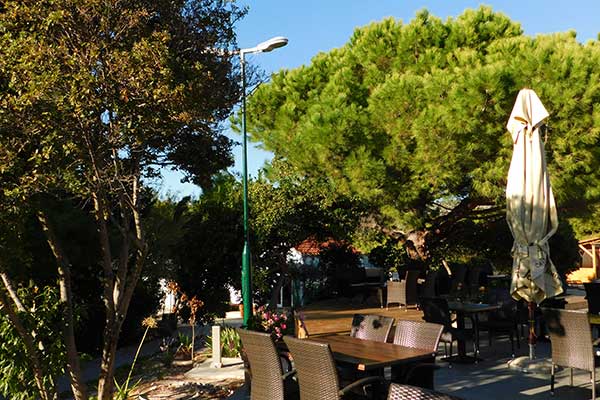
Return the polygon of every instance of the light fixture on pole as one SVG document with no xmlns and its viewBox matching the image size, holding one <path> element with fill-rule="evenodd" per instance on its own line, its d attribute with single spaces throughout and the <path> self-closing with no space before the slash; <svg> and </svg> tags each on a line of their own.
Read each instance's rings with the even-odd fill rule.
<svg viewBox="0 0 600 400">
<path fill-rule="evenodd" d="M 247 142 L 246 119 L 246 88 L 245 65 L 245 55 L 254 53 L 269 52 L 277 48 L 285 46 L 288 42 L 288 38 L 278 36 L 258 44 L 254 47 L 250 48 L 239 49 L 241 67 L 242 93 L 242 122 L 243 144 L 243 215 L 244 237 L 244 246 L 242 256 L 242 292 L 243 308 L 244 312 L 243 317 L 243 326 L 247 327 L 250 317 L 253 313 L 252 290 L 251 265 L 251 256 L 249 239 L 248 216 L 248 183 L 247 160 Z"/>
</svg>

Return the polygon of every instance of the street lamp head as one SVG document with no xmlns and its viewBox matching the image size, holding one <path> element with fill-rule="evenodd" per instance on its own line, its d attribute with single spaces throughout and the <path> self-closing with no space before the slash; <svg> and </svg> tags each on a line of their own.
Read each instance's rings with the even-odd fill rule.
<svg viewBox="0 0 600 400">
<path fill-rule="evenodd" d="M 288 44 L 288 39 L 281 36 L 277 36 L 258 44 L 255 47 L 249 48 L 238 49 L 239 54 L 243 57 L 244 54 L 258 53 L 263 52 L 269 52 L 277 48 L 283 47 Z"/>
<path fill-rule="evenodd" d="M 256 46 L 257 50 L 261 52 L 269 52 L 277 48 L 283 47 L 283 46 L 287 45 L 288 41 L 287 37 L 278 36 L 267 40 L 261 43 Z"/>
</svg>

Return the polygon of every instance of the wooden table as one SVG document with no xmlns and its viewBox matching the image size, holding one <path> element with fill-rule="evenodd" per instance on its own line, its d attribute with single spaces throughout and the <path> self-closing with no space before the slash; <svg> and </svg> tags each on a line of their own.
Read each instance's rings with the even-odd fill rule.
<svg viewBox="0 0 600 400">
<path fill-rule="evenodd" d="M 341 362 L 351 364 L 356 366 L 357 370 L 362 371 L 374 370 L 389 366 L 396 366 L 421 361 L 429 361 L 436 356 L 429 351 L 387 343 L 385 343 L 354 338 L 349 336 L 335 335 L 331 334 L 317 337 L 311 337 L 309 340 L 329 344 L 336 362 Z"/>
<path fill-rule="evenodd" d="M 465 317 L 468 315 L 472 315 L 474 336 L 473 340 L 479 342 L 478 314 L 484 312 L 488 312 L 497 310 L 501 308 L 499 305 L 453 301 L 448 301 L 449 310 L 456 312 L 457 329 L 461 330 L 465 330 Z M 472 357 L 466 355 L 466 342 L 463 340 L 457 340 L 458 344 L 458 355 L 454 357 L 449 357 L 449 361 L 460 363 L 473 363 L 480 360 L 477 347 L 476 354 Z"/>
</svg>

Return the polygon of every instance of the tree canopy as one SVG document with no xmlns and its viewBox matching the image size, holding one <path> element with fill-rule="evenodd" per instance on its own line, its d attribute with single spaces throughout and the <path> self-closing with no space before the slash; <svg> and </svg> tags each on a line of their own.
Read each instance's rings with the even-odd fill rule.
<svg viewBox="0 0 600 400">
<path fill-rule="evenodd" d="M 79 363 L 73 329 L 73 296 L 69 253 L 61 240 L 60 223 L 50 211 L 53 203 L 68 199 L 94 217 L 99 256 L 96 265 L 100 271 L 105 316 L 102 362 L 98 390 L 98 399 L 112 399 L 115 354 L 119 336 L 133 293 L 149 251 L 144 232 L 143 179 L 155 176 L 158 167 L 174 166 L 184 171 L 190 180 L 203 186 L 210 185 L 213 174 L 231 164 L 231 141 L 218 130 L 218 123 L 228 116 L 239 95 L 239 76 L 232 50 L 236 47 L 234 25 L 245 12 L 234 3 L 217 0 L 134 1 L 102 0 L 13 0 L 0 2 L 0 212 L 6 220 L 21 214 L 24 204 L 33 209 L 56 261 L 67 358 L 67 369 L 76 400 L 88 398 L 87 391 L 79 373 Z M 38 384 L 41 399 L 52 397 Z M 18 233 L 7 230 L 0 235 L 15 238 Z M 35 348 L 29 345 L 28 353 L 36 353 Z"/>
<path fill-rule="evenodd" d="M 551 179 L 562 217 L 587 216 L 598 201 L 600 192 L 596 183 L 600 170 L 600 83 L 599 76 L 600 46 L 597 41 L 580 44 L 574 32 L 526 37 L 518 24 L 485 6 L 443 21 L 422 10 L 407 24 L 391 18 L 357 29 L 345 46 L 315 56 L 309 65 L 274 74 L 270 82 L 259 87 L 248 101 L 248 120 L 251 137 L 295 169 L 301 179 L 326 178 L 331 196 L 352 196 L 369 205 L 366 220 L 375 229 L 410 244 L 416 256 L 427 259 L 428 251 L 448 238 L 458 224 L 468 221 L 496 221 L 503 216 L 506 178 L 512 150 L 510 136 L 505 127 L 518 91 L 524 87 L 534 88 L 550 113 L 546 148 Z"/>
</svg>

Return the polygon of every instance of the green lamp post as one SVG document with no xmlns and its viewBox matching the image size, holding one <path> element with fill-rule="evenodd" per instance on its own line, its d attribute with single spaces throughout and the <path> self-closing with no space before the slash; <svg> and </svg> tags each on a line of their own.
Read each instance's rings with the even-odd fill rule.
<svg viewBox="0 0 600 400">
<path fill-rule="evenodd" d="M 248 183 L 247 160 L 247 142 L 246 119 L 246 88 L 245 65 L 245 55 L 254 53 L 269 52 L 277 48 L 285 46 L 288 42 L 287 38 L 278 36 L 261 43 L 254 47 L 250 48 L 239 49 L 241 68 L 242 98 L 242 121 L 243 143 L 243 215 L 244 237 L 244 244 L 242 256 L 242 290 L 243 308 L 244 312 L 243 317 L 243 326 L 247 327 L 250 318 L 253 312 L 251 266 L 251 255 L 249 239 L 248 216 L 249 218 L 248 205 Z"/>
</svg>

